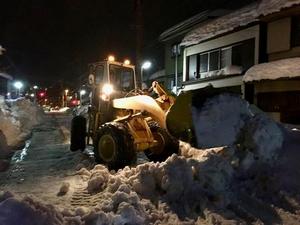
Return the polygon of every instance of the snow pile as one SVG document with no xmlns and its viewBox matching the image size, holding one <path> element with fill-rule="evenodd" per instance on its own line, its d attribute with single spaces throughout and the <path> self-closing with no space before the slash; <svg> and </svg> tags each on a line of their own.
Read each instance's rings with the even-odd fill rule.
<svg viewBox="0 0 300 225">
<path fill-rule="evenodd" d="M 291 58 L 274 61 L 266 63 L 264 63 L 252 66 L 245 74 L 242 81 L 247 82 L 263 80 L 273 80 L 281 78 L 288 78 L 299 77 L 300 75 L 300 57 L 295 57 L 297 58 Z"/>
<path fill-rule="evenodd" d="M 26 198 L 21 201 L 15 199 L 10 193 L 5 193 L 0 200 L 0 224 L 3 225 L 42 225 L 40 224 L 47 225 L 56 225 L 63 224 L 63 217 L 61 213 L 57 212 L 53 206 L 49 205 L 46 206 L 34 201 L 30 198 Z"/>
<path fill-rule="evenodd" d="M 0 97 L 0 130 L 2 134 L 1 137 L 2 148 L 0 152 L 7 150 L 6 148 L 16 147 L 22 143 L 30 134 L 32 127 L 42 122 L 43 118 L 43 114 L 42 110 L 28 100 L 22 98 L 15 100 L 5 101 L 3 97 Z"/>
<path fill-rule="evenodd" d="M 201 108 L 192 107 L 192 113 L 193 121 L 195 125 L 195 131 L 198 144 L 198 147 L 203 148 L 221 146 L 226 146 L 234 144 L 242 127 L 245 125 L 245 121 L 252 116 L 248 106 L 247 102 L 242 99 L 238 96 L 227 94 L 223 94 L 207 100 Z"/>
<path fill-rule="evenodd" d="M 259 21 L 259 17 L 269 15 L 280 11 L 283 9 L 287 8 L 300 4 L 300 0 L 261 0 L 246 6 L 242 8 L 224 16 L 220 17 L 197 28 L 186 35 L 182 41 L 181 46 L 188 46 L 193 45 L 222 34 L 232 31 L 236 28 L 247 25 L 253 22 Z"/>
<path fill-rule="evenodd" d="M 200 148 L 208 148 L 222 146 L 233 146 L 238 144 L 243 148 L 250 150 L 257 153 L 257 156 L 267 160 L 274 157 L 274 152 L 282 147 L 283 140 L 283 136 L 282 132 L 277 124 L 263 113 L 255 112 L 250 107 L 248 103 L 237 95 L 226 93 L 207 99 L 201 108 L 192 107 L 192 114 L 197 142 L 197 146 Z"/>
<path fill-rule="evenodd" d="M 88 224 L 96 224 L 96 220 L 100 224 L 175 224 L 180 223 L 180 221 L 189 221 L 191 224 L 198 219 L 200 213 L 206 208 L 210 207 L 223 208 L 228 202 L 229 196 L 226 194 L 233 174 L 233 170 L 229 161 L 225 160 L 221 154 L 225 149 L 219 148 L 218 153 L 208 150 L 212 155 L 207 154 L 204 156 L 197 155 L 198 159 L 181 157 L 174 155 L 162 163 L 155 163 L 151 162 L 140 165 L 135 168 L 131 168 L 127 167 L 117 172 L 110 171 L 105 167 L 101 165 L 97 165 L 90 171 L 82 168 L 78 173 L 86 180 L 88 192 L 93 195 L 101 194 L 101 198 L 98 200 L 97 205 L 91 212 L 81 218 Z"/>
<path fill-rule="evenodd" d="M 66 112 L 71 108 L 67 107 L 62 107 L 64 108 L 61 108 L 57 111 L 60 112 Z"/>
<path fill-rule="evenodd" d="M 0 221 L 4 221 L 4 225 L 14 225 L 26 218 L 33 224 L 83 224 L 183 224 L 298 224 L 297 210 L 300 206 L 293 202 L 295 198 L 282 190 L 273 183 L 276 172 L 270 168 L 276 165 L 277 160 L 273 158 L 267 159 L 256 157 L 263 152 L 254 152 L 250 149 L 245 149 L 237 147 L 221 147 L 204 150 L 193 148 L 188 144 L 180 142 L 181 156 L 173 155 L 164 162 L 160 163 L 149 162 L 133 168 L 126 167 L 118 171 L 109 171 L 104 165 L 96 165 L 91 171 L 84 168 L 77 172 L 82 177 L 82 182 L 90 196 L 87 200 L 86 204 L 71 210 L 67 208 L 59 212 L 50 205 L 42 205 L 28 198 L 21 200 L 16 200 L 6 193 L 4 197 L 0 197 Z M 272 196 L 271 202 L 263 198 Z M 252 120 L 261 120 L 260 116 Z M 14 211 L 14 218 L 10 215 Z M 253 156 L 254 160 L 248 160 Z"/>
</svg>

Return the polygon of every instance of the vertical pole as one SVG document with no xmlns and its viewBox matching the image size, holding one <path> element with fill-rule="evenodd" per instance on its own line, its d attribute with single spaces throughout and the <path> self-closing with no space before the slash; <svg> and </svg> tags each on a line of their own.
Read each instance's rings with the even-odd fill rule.
<svg viewBox="0 0 300 225">
<path fill-rule="evenodd" d="M 64 93 L 63 91 L 62 100 L 62 106 L 63 108 L 65 103 L 64 102 L 64 96 L 65 98 Z"/>
<path fill-rule="evenodd" d="M 142 86 L 142 80 L 139 68 L 141 68 L 141 62 L 142 64 L 141 58 L 142 50 L 143 32 L 143 21 L 142 4 L 142 0 L 135 0 L 135 4 L 136 20 L 136 65 L 137 71 L 136 69 L 137 75 L 136 73 L 137 79 L 137 86 L 140 87 Z"/>
<path fill-rule="evenodd" d="M 175 61 L 175 93 L 177 96 L 177 92 L 178 88 L 177 90 L 178 84 L 178 47 L 180 46 L 176 45 Z"/>
<path fill-rule="evenodd" d="M 143 67 L 141 65 L 141 86 L 142 88 L 143 80 Z"/>
</svg>

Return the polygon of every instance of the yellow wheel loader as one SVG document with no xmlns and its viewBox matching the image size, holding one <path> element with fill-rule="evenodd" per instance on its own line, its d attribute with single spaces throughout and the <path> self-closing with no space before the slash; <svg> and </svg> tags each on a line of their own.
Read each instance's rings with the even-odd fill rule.
<svg viewBox="0 0 300 225">
<path fill-rule="evenodd" d="M 145 92 L 138 87 L 135 71 L 135 67 L 127 62 L 121 63 L 111 59 L 102 62 L 94 63 L 89 65 L 89 83 L 91 87 L 90 103 L 88 115 L 87 119 L 82 116 L 75 116 L 72 121 L 71 134 L 71 144 L 70 149 L 73 151 L 80 149 L 84 151 L 86 144 L 93 143 L 94 149 L 95 160 L 100 163 L 106 164 L 109 168 L 116 169 L 129 165 L 135 161 L 137 152 L 145 152 L 146 156 L 151 160 L 158 161 L 163 160 L 172 154 L 178 152 L 178 140 L 171 136 L 167 130 L 166 119 L 167 112 L 174 103 L 175 99 L 162 88 L 157 82 L 153 82 L 151 90 Z M 151 95 L 157 95 L 153 98 Z"/>
</svg>

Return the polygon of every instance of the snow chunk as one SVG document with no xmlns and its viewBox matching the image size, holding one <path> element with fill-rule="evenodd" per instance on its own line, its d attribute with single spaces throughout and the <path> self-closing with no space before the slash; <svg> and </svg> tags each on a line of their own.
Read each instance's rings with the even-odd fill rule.
<svg viewBox="0 0 300 225">
<path fill-rule="evenodd" d="M 66 182 L 63 182 L 62 187 L 61 185 L 60 189 L 58 193 L 58 196 L 60 196 L 64 195 L 68 192 L 70 187 L 70 183 Z"/>
<path fill-rule="evenodd" d="M 245 130 L 244 135 L 245 135 L 244 140 L 243 146 L 250 150 L 250 151 L 254 151 L 255 156 L 263 161 L 270 161 L 275 160 L 278 154 L 278 150 L 282 147 L 283 141 L 283 136 L 281 131 L 278 125 L 271 119 L 264 114 L 259 114 L 254 117 L 248 121 L 244 129 Z"/>
<path fill-rule="evenodd" d="M 297 58 L 291 58 L 279 60 L 261 64 L 255 65 L 248 70 L 245 74 L 242 81 L 247 82 L 263 80 L 273 80 L 281 78 L 287 78 L 300 77 L 300 57 L 295 57 Z"/>
<path fill-rule="evenodd" d="M 20 145 L 29 135 L 33 126 L 34 126 L 42 122 L 44 118 L 44 115 L 41 109 L 29 101 L 23 98 L 18 99 L 14 100 L 6 101 L 3 99 L 5 98 L 0 96 L 0 130 L 4 134 L 5 140 L 1 140 L 2 144 L 5 141 L 8 147 L 14 147 Z"/>
<path fill-rule="evenodd" d="M 192 109 L 192 113 L 195 130 L 197 141 L 197 146 L 200 148 L 207 148 L 223 146 L 229 146 L 234 144 L 240 132 L 241 128 L 245 125 L 245 121 L 253 115 L 249 109 L 249 104 L 238 96 L 230 94 L 222 94 L 207 100 L 201 109 L 198 109 L 194 107 Z"/>
<path fill-rule="evenodd" d="M 236 28 L 250 24 L 250 23 L 258 21 L 260 16 L 265 16 L 277 12 L 281 11 L 282 9 L 291 7 L 294 5 L 300 4 L 300 0 L 261 0 L 246 6 L 242 8 L 224 16 L 218 18 L 201 26 L 201 25 L 186 35 L 182 41 L 181 46 L 188 46 L 192 45 L 197 44 L 203 41 L 228 32 L 233 30 Z"/>
</svg>

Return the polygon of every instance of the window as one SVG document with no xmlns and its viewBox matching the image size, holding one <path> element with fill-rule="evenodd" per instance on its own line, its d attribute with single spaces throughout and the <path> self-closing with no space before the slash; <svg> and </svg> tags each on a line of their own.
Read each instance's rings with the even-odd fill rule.
<svg viewBox="0 0 300 225">
<path fill-rule="evenodd" d="M 200 57 L 200 66 L 199 70 L 201 74 L 202 73 L 208 72 L 208 53 L 204 54 L 201 54 Z"/>
<path fill-rule="evenodd" d="M 132 69 L 111 64 L 109 67 L 109 69 L 110 83 L 114 85 L 115 89 L 121 91 L 129 91 L 134 89 L 134 74 Z"/>
<path fill-rule="evenodd" d="M 251 67 L 253 64 L 254 66 L 254 39 L 252 39 L 243 42 L 232 47 L 232 65 L 242 66 L 243 71 L 245 71 Z"/>
<path fill-rule="evenodd" d="M 291 27 L 291 47 L 293 47 L 300 46 L 300 16 L 294 16 L 293 18 L 292 16 Z"/>
<path fill-rule="evenodd" d="M 98 84 L 102 82 L 103 81 L 104 73 L 104 67 L 101 65 L 100 65 L 96 67 L 95 74 L 95 83 Z"/>
<path fill-rule="evenodd" d="M 220 57 L 219 50 L 211 52 L 209 54 L 209 71 L 214 71 L 219 69 L 219 64 L 220 60 L 219 55 Z"/>
<path fill-rule="evenodd" d="M 224 68 L 228 66 L 232 65 L 232 47 L 229 47 L 221 49 L 221 57 L 220 62 L 221 60 L 221 68 Z"/>
<path fill-rule="evenodd" d="M 193 56 L 189 56 L 189 67 L 188 65 L 189 69 L 188 80 L 192 80 L 196 78 L 197 76 L 197 55 L 191 55 Z"/>
<path fill-rule="evenodd" d="M 229 72 L 224 72 L 222 69 L 232 66 L 238 66 L 242 68 L 242 71 L 245 71 L 254 65 L 255 45 L 254 39 L 250 39 L 245 41 L 228 46 L 216 49 L 210 51 L 188 56 L 186 61 L 187 65 L 186 69 L 187 79 L 185 80 L 190 80 L 198 78 L 205 78 L 209 76 L 215 76 L 224 74 Z M 231 71 L 230 69 L 224 71 Z"/>
</svg>

